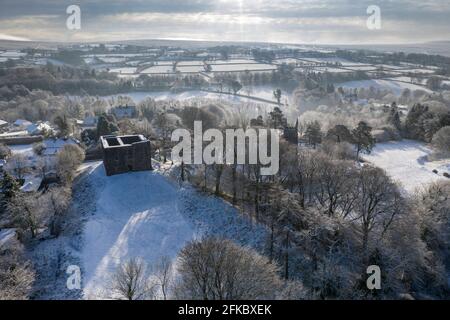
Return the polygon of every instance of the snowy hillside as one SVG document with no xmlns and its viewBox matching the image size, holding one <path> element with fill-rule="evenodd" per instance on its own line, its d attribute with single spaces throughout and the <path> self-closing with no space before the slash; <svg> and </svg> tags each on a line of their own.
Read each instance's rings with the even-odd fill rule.
<svg viewBox="0 0 450 320">
<path fill-rule="evenodd" d="M 423 143 L 409 140 L 403 140 L 377 144 L 370 155 L 365 155 L 364 159 L 383 169 L 409 193 L 414 192 L 417 188 L 421 188 L 433 182 L 448 179 L 442 176 L 443 172 L 450 172 L 450 159 L 432 162 L 427 162 L 427 156 L 431 154 L 432 150 Z M 438 170 L 438 174 L 433 173 L 434 169 Z"/>
<path fill-rule="evenodd" d="M 197 238 L 205 234 L 221 235 L 241 243 L 261 249 L 265 238 L 265 231 L 260 227 L 252 226 L 249 220 L 241 216 L 233 207 L 214 197 L 200 194 L 190 189 L 179 189 L 157 173 L 139 172 L 107 177 L 101 164 L 96 164 L 88 177 L 95 193 L 95 211 L 86 221 L 82 237 L 83 241 L 81 256 L 84 299 L 108 298 L 108 283 L 112 273 L 118 265 L 131 257 L 141 257 L 151 264 L 163 256 L 174 258 L 187 241 Z"/>
</svg>

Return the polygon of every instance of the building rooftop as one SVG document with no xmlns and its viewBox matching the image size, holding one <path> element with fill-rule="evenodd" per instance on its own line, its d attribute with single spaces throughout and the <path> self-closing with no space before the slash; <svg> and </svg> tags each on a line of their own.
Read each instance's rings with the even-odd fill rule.
<svg viewBox="0 0 450 320">
<path fill-rule="evenodd" d="M 148 141 L 149 140 L 142 135 L 134 135 L 116 136 L 110 135 L 112 136 L 103 136 L 101 137 L 101 141 L 103 148 L 109 148 L 120 147 Z"/>
</svg>

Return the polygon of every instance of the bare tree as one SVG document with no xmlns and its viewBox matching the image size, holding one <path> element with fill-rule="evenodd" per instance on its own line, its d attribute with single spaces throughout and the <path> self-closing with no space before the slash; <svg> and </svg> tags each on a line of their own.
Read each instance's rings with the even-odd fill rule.
<svg viewBox="0 0 450 320">
<path fill-rule="evenodd" d="M 239 246 L 229 240 L 213 238 L 207 238 L 200 241 L 190 242 L 180 253 L 178 270 L 180 277 L 179 281 L 176 285 L 175 294 L 177 298 L 213 300 L 258 299 L 268 299 L 275 296 L 281 284 L 278 274 L 278 267 L 273 264 L 265 257 L 260 255 L 251 249 Z"/>
<path fill-rule="evenodd" d="M 119 299 L 132 300 L 143 300 L 151 298 L 153 296 L 154 290 L 149 281 L 146 274 L 146 264 L 142 259 L 136 258 L 131 258 L 131 259 L 120 265 L 116 271 L 112 278 L 112 289 L 114 293 Z"/>
<path fill-rule="evenodd" d="M 30 294 L 35 277 L 35 274 L 29 263 L 21 258 L 17 248 L 14 248 L 7 253 L 0 253 L 0 300 L 24 300 L 28 299 Z"/>
<path fill-rule="evenodd" d="M 58 153 L 57 160 L 57 170 L 59 175 L 63 182 L 68 183 L 72 181 L 74 177 L 76 171 L 78 167 L 84 160 L 85 154 L 83 149 L 76 145 L 69 144 L 64 146 L 62 150 Z"/>
<path fill-rule="evenodd" d="M 154 276 L 156 278 L 158 286 L 160 287 L 162 295 L 164 300 L 167 300 L 169 296 L 169 291 L 172 285 L 172 280 L 173 275 L 172 264 L 170 258 L 164 255 L 155 265 Z"/>
<path fill-rule="evenodd" d="M 27 193 L 21 193 L 12 199 L 8 205 L 7 211 L 13 222 L 15 224 L 19 227 L 30 232 L 32 238 L 36 237 L 39 228 L 43 227 L 48 220 L 49 214 L 44 198 L 39 195 L 41 194 Z"/>
<path fill-rule="evenodd" d="M 326 213 L 331 216 L 334 215 L 339 207 L 345 207 L 349 204 L 343 202 L 349 200 L 346 197 L 349 193 L 354 182 L 355 170 L 352 163 L 344 161 L 338 161 L 326 158 L 318 159 L 318 161 L 317 186 L 315 196 L 320 206 L 326 209 Z"/>
<path fill-rule="evenodd" d="M 11 171 L 18 179 L 23 179 L 25 174 L 28 172 L 29 168 L 27 159 L 25 155 L 18 153 L 20 154 L 15 154 L 9 158 L 8 162 L 7 169 Z"/>
<path fill-rule="evenodd" d="M 50 227 L 50 233 L 55 236 L 58 236 L 61 232 L 61 226 L 64 220 L 64 215 L 67 211 L 70 203 L 71 197 L 70 189 L 62 187 L 58 188 L 53 188 L 47 191 L 43 198 L 48 211 L 51 216 Z"/>
<path fill-rule="evenodd" d="M 385 173 L 382 169 L 368 166 L 365 166 L 360 172 L 355 185 L 358 195 L 356 201 L 355 210 L 357 215 L 356 220 L 359 221 L 359 231 L 361 235 L 364 259 L 368 258 L 369 243 L 372 232 L 377 231 L 377 234 L 381 237 L 385 234 L 398 214 L 400 214 L 404 204 L 403 199 L 397 187 Z"/>
</svg>

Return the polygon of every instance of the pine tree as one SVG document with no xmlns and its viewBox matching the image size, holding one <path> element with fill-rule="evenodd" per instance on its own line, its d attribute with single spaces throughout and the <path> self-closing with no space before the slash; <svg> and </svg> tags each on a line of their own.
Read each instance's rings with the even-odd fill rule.
<svg viewBox="0 0 450 320">
<path fill-rule="evenodd" d="M 103 115 L 99 117 L 97 125 L 97 133 L 98 137 L 109 135 L 117 131 L 118 131 L 118 127 L 112 122 L 108 120 L 106 116 Z"/>
<path fill-rule="evenodd" d="M 67 115 L 63 115 L 61 116 L 57 116 L 54 121 L 55 123 L 58 127 L 60 132 L 60 136 L 65 137 L 69 136 L 71 132 L 71 125 L 69 121 L 66 116 Z"/>
<path fill-rule="evenodd" d="M 276 99 L 278 104 L 282 103 L 281 102 L 282 93 L 281 89 L 276 89 L 273 93 L 273 94 Z"/>
<path fill-rule="evenodd" d="M 283 114 L 283 113 L 280 108 L 276 107 L 275 107 L 273 111 L 269 113 L 271 127 L 277 129 L 285 127 L 287 125 L 287 121 Z"/>
<path fill-rule="evenodd" d="M 375 144 L 375 140 L 372 135 L 371 133 L 372 129 L 368 124 L 362 121 L 361 121 L 356 128 L 352 130 L 353 142 L 357 150 L 357 159 L 359 159 L 359 154 L 363 151 L 369 153 L 372 151 L 373 147 Z"/>
<path fill-rule="evenodd" d="M 19 183 L 9 173 L 5 172 L 3 175 L 2 184 L 1 182 L 3 196 L 5 201 L 8 201 L 16 196 L 20 189 Z"/>
<path fill-rule="evenodd" d="M 425 131 L 423 125 L 424 119 L 428 118 L 430 114 L 427 106 L 422 105 L 419 103 L 413 106 L 409 112 L 406 119 L 405 124 L 405 130 L 409 138 L 423 140 L 425 139 Z"/>
<path fill-rule="evenodd" d="M 314 149 L 318 143 L 319 144 L 320 144 L 322 140 L 322 135 L 320 123 L 318 121 L 314 121 L 314 122 L 308 124 L 306 128 L 305 135 L 308 141 L 308 144 L 313 146 Z"/>
<path fill-rule="evenodd" d="M 399 113 L 398 108 L 396 103 L 394 101 L 391 106 L 389 111 L 388 122 L 392 125 L 398 130 L 401 130 L 401 122 Z"/>
<path fill-rule="evenodd" d="M 338 143 L 345 142 L 351 142 L 352 140 L 352 135 L 349 129 L 344 125 L 336 125 L 328 131 L 327 135 L 327 139 L 328 139 L 332 140 Z"/>
</svg>

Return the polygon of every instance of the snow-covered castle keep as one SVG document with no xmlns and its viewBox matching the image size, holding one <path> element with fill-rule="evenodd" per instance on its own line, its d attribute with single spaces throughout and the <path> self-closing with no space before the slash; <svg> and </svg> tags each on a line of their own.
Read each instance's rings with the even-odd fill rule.
<svg viewBox="0 0 450 320">
<path fill-rule="evenodd" d="M 152 170 L 151 155 L 151 142 L 142 135 L 114 136 L 102 136 L 101 141 L 103 153 L 103 160 L 107 175 L 109 176 L 123 173 L 131 171 L 137 171 Z"/>
</svg>

